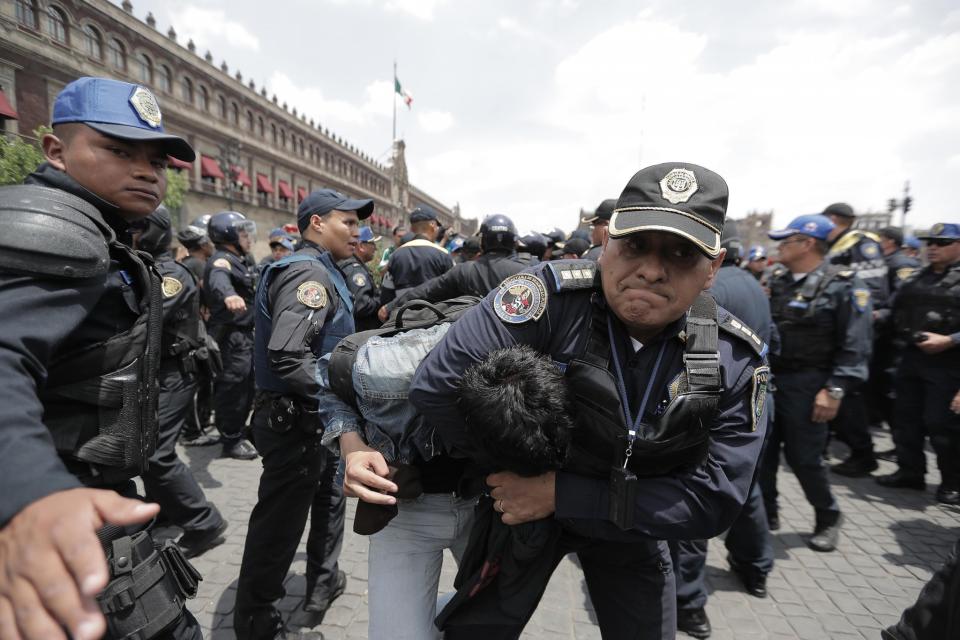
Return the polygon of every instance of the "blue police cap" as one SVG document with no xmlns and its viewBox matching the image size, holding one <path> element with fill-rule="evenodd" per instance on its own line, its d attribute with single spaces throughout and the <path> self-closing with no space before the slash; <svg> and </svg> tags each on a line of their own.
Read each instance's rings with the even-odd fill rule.
<svg viewBox="0 0 960 640">
<path fill-rule="evenodd" d="M 941 239 L 950 240 L 960 240 L 960 225 L 953 223 L 936 223 L 931 228 L 929 233 L 917 236 L 919 240 Z"/>
<path fill-rule="evenodd" d="M 748 260 L 751 261 L 761 259 L 766 259 L 767 255 L 766 248 L 760 245 L 756 245 L 750 248 L 748 255 Z"/>
<path fill-rule="evenodd" d="M 824 215 L 820 214 L 811 214 L 797 217 L 784 229 L 769 232 L 768 235 L 772 240 L 781 240 L 797 234 L 806 235 L 821 240 L 827 240 L 829 234 L 835 227 L 834 223 Z"/>
<path fill-rule="evenodd" d="M 161 142 L 169 156 L 192 163 L 196 156 L 191 146 L 181 137 L 165 133 L 162 123 L 162 115 L 156 99 L 150 90 L 143 86 L 105 78 L 83 77 L 68 84 L 57 96 L 54 102 L 52 124 L 82 123 L 109 137 L 136 142 Z"/>
<path fill-rule="evenodd" d="M 464 244 L 465 240 L 463 237 L 458 236 L 453 239 L 449 241 L 445 248 L 448 252 L 452 254 L 456 252 L 461 250 Z"/>
<path fill-rule="evenodd" d="M 269 233 L 268 237 L 271 241 L 274 239 L 285 238 L 289 238 L 290 236 L 282 227 L 272 228 Z"/>
<path fill-rule="evenodd" d="M 372 243 L 381 240 L 381 236 L 375 235 L 372 229 L 368 226 L 364 226 L 360 228 L 359 237 L 359 242 L 368 243 Z"/>
<path fill-rule="evenodd" d="M 427 205 L 420 205 L 411 211 L 409 215 L 409 221 L 413 223 L 434 220 L 438 220 L 438 215 L 434 209 Z"/>
<path fill-rule="evenodd" d="M 919 239 L 914 236 L 909 236 L 904 239 L 904 246 L 912 249 L 917 250 L 921 249 L 921 244 Z"/>
<path fill-rule="evenodd" d="M 274 245 L 279 245 L 291 251 L 295 251 L 295 246 L 292 240 L 286 236 L 281 237 L 276 237 L 270 240 L 269 244 L 272 249 Z"/>
<path fill-rule="evenodd" d="M 308 227 L 310 218 L 314 215 L 325 215 L 333 210 L 346 211 L 356 211 L 359 219 L 363 220 L 370 216 L 375 208 L 372 199 L 364 199 L 360 200 L 350 199 L 333 189 L 326 188 L 311 192 L 301 203 L 298 208 L 297 215 L 298 227 L 301 233 Z"/>
</svg>

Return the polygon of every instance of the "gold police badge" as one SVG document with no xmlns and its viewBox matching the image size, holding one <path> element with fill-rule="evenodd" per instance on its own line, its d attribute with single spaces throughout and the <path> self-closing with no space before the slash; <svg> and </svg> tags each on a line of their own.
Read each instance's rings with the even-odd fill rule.
<svg viewBox="0 0 960 640">
<path fill-rule="evenodd" d="M 171 298 L 178 294 L 183 288 L 183 284 L 177 279 L 166 275 L 162 280 L 161 287 L 162 293 L 164 298 Z"/>
<path fill-rule="evenodd" d="M 699 187 L 696 176 L 692 171 L 682 168 L 674 168 L 663 177 L 660 182 L 661 196 L 672 204 L 678 204 L 687 202 L 697 191 Z"/>
<path fill-rule="evenodd" d="M 152 92 L 141 86 L 137 86 L 129 99 L 130 102 L 140 119 L 153 128 L 160 128 L 162 120 L 161 112 L 158 104 Z"/>
<path fill-rule="evenodd" d="M 306 306 L 313 309 L 318 309 L 326 306 L 328 299 L 326 290 L 321 283 L 314 281 L 308 281 L 301 284 L 297 289 L 297 299 Z"/>
</svg>

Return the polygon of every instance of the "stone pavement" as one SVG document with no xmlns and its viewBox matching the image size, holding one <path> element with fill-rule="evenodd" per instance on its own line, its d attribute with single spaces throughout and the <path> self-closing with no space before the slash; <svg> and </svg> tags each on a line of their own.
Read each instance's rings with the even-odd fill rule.
<svg viewBox="0 0 960 640">
<path fill-rule="evenodd" d="M 768 583 L 770 597 L 762 600 L 747 596 L 727 568 L 722 540 L 711 540 L 708 562 L 708 584 L 711 594 L 707 609 L 715 630 L 712 639 L 879 639 L 879 629 L 895 622 L 904 608 L 910 605 L 960 534 L 960 511 L 935 504 L 932 492 L 940 478 L 931 473 L 927 492 L 887 490 L 869 478 L 850 479 L 833 476 L 835 489 L 847 520 L 839 550 L 821 555 L 806 548 L 803 536 L 809 532 L 814 516 L 791 472 L 784 467 L 780 473 L 782 529 L 774 534 L 776 565 Z M 198 596 L 188 604 L 204 628 L 205 637 L 220 640 L 233 639 L 232 618 L 237 579 L 249 513 L 256 501 L 260 463 L 218 459 L 219 446 L 179 450 L 207 493 L 230 521 L 227 542 L 194 561 L 204 577 Z M 523 638 L 596 639 L 600 636 L 579 568 L 569 559 L 562 562 Z M 366 638 L 367 593 L 366 539 L 352 533 L 352 513 L 356 500 L 351 500 L 341 567 L 350 575 L 346 591 L 334 604 L 321 627 L 327 639 Z M 286 614 L 295 608 L 304 595 L 305 556 L 301 546 L 287 582 L 288 595 L 279 606 Z M 441 588 L 449 590 L 456 570 L 451 558 L 444 563 Z M 889 438 L 878 433 L 878 448 L 889 448 Z M 881 462 L 881 472 L 892 472 L 894 465 Z"/>
</svg>

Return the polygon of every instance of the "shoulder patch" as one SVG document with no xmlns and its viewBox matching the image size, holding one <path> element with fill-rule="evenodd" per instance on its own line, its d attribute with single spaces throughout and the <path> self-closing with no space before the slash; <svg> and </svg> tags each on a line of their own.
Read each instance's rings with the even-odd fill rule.
<svg viewBox="0 0 960 640">
<path fill-rule="evenodd" d="M 500 286 L 493 299 L 493 308 L 497 316 L 504 322 L 510 324 L 521 324 L 531 320 L 538 320 L 543 314 L 547 305 L 547 289 L 543 282 L 532 274 L 522 273 L 507 278 Z"/>
<path fill-rule="evenodd" d="M 910 278 L 917 270 L 915 267 L 903 267 L 896 270 L 896 275 L 899 280 L 904 281 Z"/>
<path fill-rule="evenodd" d="M 355 285 L 359 287 L 363 287 L 366 286 L 367 282 L 365 275 L 362 273 L 357 273 L 352 276 L 352 280 Z"/>
<path fill-rule="evenodd" d="M 161 289 L 164 298 L 171 298 L 180 293 L 183 288 L 183 283 L 179 280 L 170 276 L 164 276 L 161 283 Z"/>
<path fill-rule="evenodd" d="M 878 246 L 874 242 L 870 241 L 871 242 L 864 242 L 861 248 L 861 252 L 864 257 L 868 259 L 874 259 L 880 255 Z"/>
<path fill-rule="evenodd" d="M 318 309 L 326 306 L 328 301 L 328 296 L 325 288 L 319 281 L 307 281 L 298 286 L 297 291 L 297 299 L 306 306 L 313 309 Z"/>
<path fill-rule="evenodd" d="M 595 280 L 596 264 L 593 260 L 564 260 L 547 262 L 547 268 L 553 279 L 555 292 L 559 293 L 563 291 L 592 288 Z"/>
<path fill-rule="evenodd" d="M 224 269 L 231 270 L 231 265 L 229 261 L 225 258 L 217 258 L 213 263 L 213 268 L 220 268 Z"/>
<path fill-rule="evenodd" d="M 767 354 L 768 349 L 768 345 L 748 327 L 731 314 L 719 323 L 719 327 L 729 333 L 747 342 L 758 356 L 763 357 Z"/>
<path fill-rule="evenodd" d="M 863 288 L 853 288 L 852 293 L 853 303 L 855 308 L 862 313 L 867 310 L 870 300 L 870 290 Z"/>
<path fill-rule="evenodd" d="M 767 395 L 769 386 L 770 370 L 768 366 L 762 366 L 755 369 L 753 375 L 751 399 L 751 411 L 752 431 L 756 431 L 758 425 L 765 414 Z"/>
</svg>

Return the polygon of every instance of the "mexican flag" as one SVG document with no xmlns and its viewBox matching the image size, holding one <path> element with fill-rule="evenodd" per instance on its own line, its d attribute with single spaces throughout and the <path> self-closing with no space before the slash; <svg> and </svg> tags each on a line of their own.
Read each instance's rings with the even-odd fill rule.
<svg viewBox="0 0 960 640">
<path fill-rule="evenodd" d="M 395 76 L 395 93 L 401 96 L 408 108 L 408 109 L 412 107 L 413 98 L 411 94 L 402 88 L 400 81 Z"/>
</svg>

